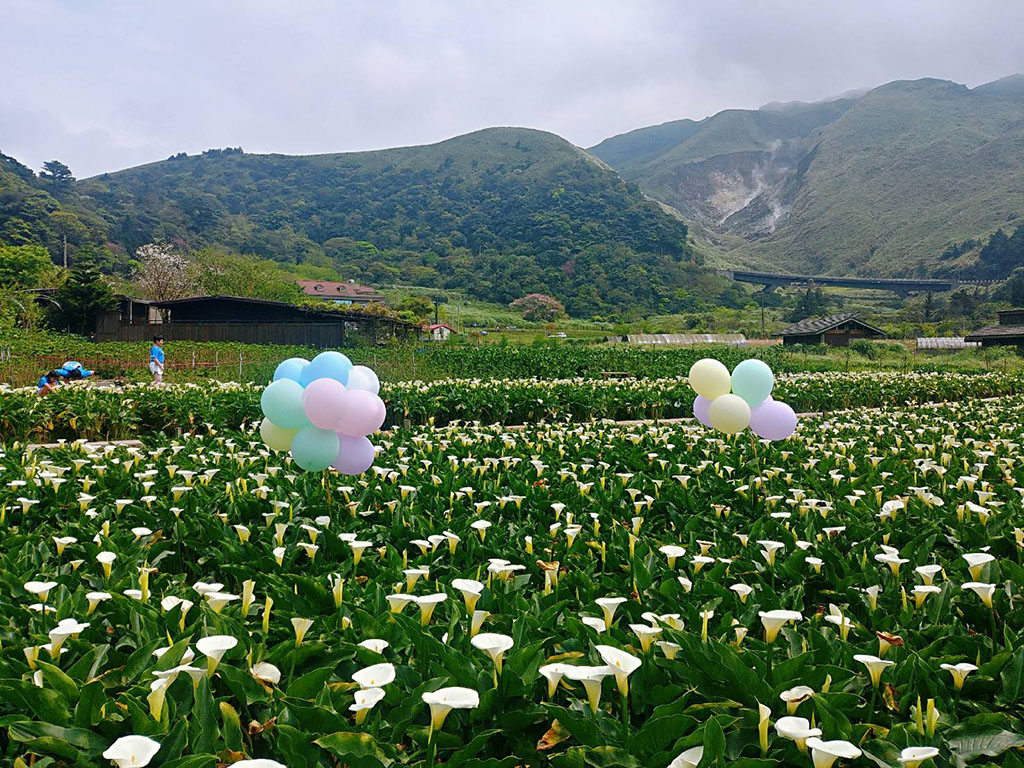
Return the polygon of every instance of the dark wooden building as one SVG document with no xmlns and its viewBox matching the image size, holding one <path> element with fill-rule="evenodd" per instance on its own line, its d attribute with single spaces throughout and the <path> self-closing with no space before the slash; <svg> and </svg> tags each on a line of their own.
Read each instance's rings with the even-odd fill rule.
<svg viewBox="0 0 1024 768">
<path fill-rule="evenodd" d="M 826 344 L 834 346 L 847 346 L 851 340 L 884 338 L 885 333 L 881 330 L 861 321 L 853 314 L 848 313 L 812 318 L 807 318 L 775 334 L 782 337 L 785 345 L 799 344 L 808 345 L 817 345 Z"/>
<path fill-rule="evenodd" d="M 999 345 L 1017 346 L 1024 349 L 1024 309 L 1013 309 L 998 312 L 998 324 L 986 326 L 973 332 L 965 337 L 965 342 L 979 342 L 983 347 Z"/>
<path fill-rule="evenodd" d="M 274 301 L 242 297 L 215 295 L 154 302 L 149 305 L 158 312 L 149 315 L 151 322 L 139 323 L 124 315 L 124 310 L 106 313 L 98 319 L 97 340 L 146 341 L 158 332 L 168 340 L 213 341 L 232 341 L 256 344 L 289 344 L 321 348 L 342 347 L 360 341 L 364 343 L 382 343 L 393 337 L 405 338 L 418 332 L 417 326 L 389 317 L 300 306 Z"/>
</svg>

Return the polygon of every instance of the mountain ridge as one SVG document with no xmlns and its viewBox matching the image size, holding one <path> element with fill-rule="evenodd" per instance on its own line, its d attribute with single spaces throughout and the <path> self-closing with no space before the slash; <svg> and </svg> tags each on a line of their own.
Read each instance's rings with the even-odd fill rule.
<svg viewBox="0 0 1024 768">
<path fill-rule="evenodd" d="M 785 109 L 727 110 L 700 121 L 676 121 L 611 137 L 589 149 L 652 197 L 677 209 L 725 262 L 784 271 L 841 274 L 860 272 L 905 276 L 970 268 L 977 257 L 977 249 L 940 265 L 940 256 L 950 243 L 984 237 L 1024 216 L 1024 166 L 1015 153 L 1024 140 L 1024 76 L 1012 75 L 974 88 L 935 78 L 894 81 L 869 90 L 861 96 L 814 103 L 789 103 Z"/>
</svg>

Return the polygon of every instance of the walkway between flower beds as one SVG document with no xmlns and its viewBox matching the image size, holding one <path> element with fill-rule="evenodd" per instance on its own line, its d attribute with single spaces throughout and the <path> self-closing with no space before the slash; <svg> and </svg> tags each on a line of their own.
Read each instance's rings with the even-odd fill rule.
<svg viewBox="0 0 1024 768">
<path fill-rule="evenodd" d="M 626 427 L 659 424 L 667 425 L 685 423 L 694 421 L 694 417 L 679 417 L 675 418 L 611 421 L 603 422 L 616 426 Z M 143 447 L 143 442 L 138 439 L 128 439 L 111 441 L 87 441 L 86 445 L 97 448 L 109 445 L 128 447 Z M 824 417 L 854 410 L 859 411 L 881 411 L 882 407 L 843 409 L 831 411 L 809 412 L 802 412 L 797 414 L 799 418 Z M 35 443 L 26 445 L 26 450 L 30 452 L 39 449 L 54 449 L 72 444 L 69 442 L 55 443 Z M 521 425 L 505 425 L 505 431 L 521 431 L 536 424 L 525 424 Z M 1003 396 L 978 399 L 978 402 L 992 402 L 1016 395 Z M 951 401 L 934 401 L 919 405 L 916 407 L 940 405 Z M 392 430 L 385 430 L 380 434 L 388 434 Z M 908 404 L 900 407 L 912 407 Z M 559 422 L 568 424 L 576 422 Z M 596 419 L 596 423 L 604 420 Z"/>
</svg>

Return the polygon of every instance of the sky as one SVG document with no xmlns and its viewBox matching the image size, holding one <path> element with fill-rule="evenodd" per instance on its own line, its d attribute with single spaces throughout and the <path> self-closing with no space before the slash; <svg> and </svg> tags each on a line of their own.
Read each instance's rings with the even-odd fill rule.
<svg viewBox="0 0 1024 768">
<path fill-rule="evenodd" d="M 898 79 L 941 78 L 973 86 L 1024 70 L 1024 3 L 1013 0 L 921 0 L 837 2 L 776 0 L 619 0 L 372 0 L 0 0 L 0 74 L 0 150 L 37 170 L 45 160 L 60 159 L 80 178 L 212 147 L 242 146 L 246 152 L 301 154 L 363 150 L 434 142 L 491 125 L 523 126 L 551 131 L 584 148 L 623 131 L 682 118 L 702 118 L 726 108 L 756 108 L 769 101 L 812 101 Z"/>
</svg>

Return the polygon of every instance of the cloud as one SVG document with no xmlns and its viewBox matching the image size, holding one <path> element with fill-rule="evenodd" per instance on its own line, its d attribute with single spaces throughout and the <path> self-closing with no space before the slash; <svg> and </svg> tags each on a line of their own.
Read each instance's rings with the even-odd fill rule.
<svg viewBox="0 0 1024 768">
<path fill-rule="evenodd" d="M 357 150 L 435 141 L 489 125 L 520 125 L 551 130 L 584 147 L 631 128 L 685 117 L 700 118 L 728 107 L 754 108 L 768 101 L 812 100 L 895 79 L 933 76 L 975 85 L 1024 68 L 1024 50 L 1016 36 L 1024 21 L 1024 4 L 911 0 L 903 2 L 813 3 L 808 1 L 679 3 L 668 0 L 576 0 L 482 3 L 469 0 L 397 0 L 385 3 L 257 0 L 155 0 L 146 4 L 125 0 L 8 0 L 0 70 L 9 73 L 0 105 L 0 148 L 34 167 L 56 156 L 83 176 L 215 146 L 243 146 L 250 152 L 310 153 Z"/>
</svg>

